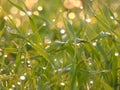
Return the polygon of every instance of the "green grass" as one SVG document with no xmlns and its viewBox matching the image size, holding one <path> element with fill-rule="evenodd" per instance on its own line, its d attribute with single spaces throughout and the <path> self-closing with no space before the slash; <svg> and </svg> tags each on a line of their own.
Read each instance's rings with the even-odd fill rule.
<svg viewBox="0 0 120 90">
<path fill-rule="evenodd" d="M 83 9 L 77 8 L 67 9 L 64 5 L 64 0 L 40 0 L 31 8 L 24 4 L 25 0 L 1 0 L 0 3 L 0 90 L 120 90 L 120 15 L 119 11 L 120 11 L 119 7 L 120 0 L 105 0 L 101 1 L 97 0 L 82 0 Z M 69 16 L 72 11 L 75 15 L 75 18 L 73 19 Z M 43 10 L 37 10 L 38 6 L 42 6 Z M 67 14 L 65 18 L 63 14 L 66 12 Z M 58 22 L 62 22 L 62 27 L 60 23 L 58 26 Z M 24 16 L 20 15 L 21 10 L 22 12 Z M 36 10 L 37 14 L 33 14 Z"/>
</svg>

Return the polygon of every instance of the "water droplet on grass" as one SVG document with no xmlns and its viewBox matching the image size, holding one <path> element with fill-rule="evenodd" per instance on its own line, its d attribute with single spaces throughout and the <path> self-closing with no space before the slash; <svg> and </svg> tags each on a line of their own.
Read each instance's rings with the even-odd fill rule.
<svg viewBox="0 0 120 90">
<path fill-rule="evenodd" d="M 63 34 L 65 33 L 65 29 L 62 28 L 60 31 L 62 35 Z"/>
<path fill-rule="evenodd" d="M 15 86 L 16 85 L 12 85 L 13 89 Z"/>
<path fill-rule="evenodd" d="M 38 8 L 38 11 L 42 11 L 43 9 L 43 7 L 42 6 L 38 6 L 37 10 Z"/>
<path fill-rule="evenodd" d="M 15 67 L 16 67 L 16 64 L 12 65 Z"/>
<path fill-rule="evenodd" d="M 83 6 L 80 6 L 80 9 L 83 9 Z"/>
<path fill-rule="evenodd" d="M 9 26 L 6 26 L 6 29 L 9 33 L 11 29 Z"/>
<path fill-rule="evenodd" d="M 39 12 L 38 11 L 34 11 L 33 13 L 34 15 L 39 16 Z"/>
<path fill-rule="evenodd" d="M 43 26 L 46 26 L 46 23 L 44 21 Z"/>
<path fill-rule="evenodd" d="M 11 88 L 9 88 L 9 90 L 14 90 Z"/>
<path fill-rule="evenodd" d="M 75 17 L 76 17 L 74 12 L 72 12 L 68 14 L 68 17 L 71 19 L 75 19 Z"/>
<path fill-rule="evenodd" d="M 47 69 L 45 68 L 47 67 L 42 67 L 43 70 Z"/>
<path fill-rule="evenodd" d="M 110 16 L 110 19 L 114 19 L 114 17 L 112 16 Z"/>
<path fill-rule="evenodd" d="M 20 76 L 20 80 L 25 80 L 25 76 Z"/>
<path fill-rule="evenodd" d="M 92 19 L 88 18 L 84 20 L 88 23 L 92 22 L 91 21 L 91 20 Z"/>
<path fill-rule="evenodd" d="M 92 65 L 92 63 L 90 62 L 88 62 L 88 65 Z"/>
<path fill-rule="evenodd" d="M 57 20 L 53 19 L 52 18 L 52 22 L 55 22 Z"/>
<path fill-rule="evenodd" d="M 28 16 L 31 16 L 32 14 L 32 12 L 31 11 L 27 11 Z"/>
<path fill-rule="evenodd" d="M 116 56 L 119 56 L 119 53 L 117 52 L 116 51 L 114 55 Z"/>
<path fill-rule="evenodd" d="M 93 80 L 89 80 L 91 81 L 88 83 L 93 84 L 94 83 Z"/>
<path fill-rule="evenodd" d="M 93 42 L 92 45 L 95 46 L 98 44 L 95 42 Z"/>
<path fill-rule="evenodd" d="M 18 85 L 21 85 L 21 82 L 17 82 Z"/>
<path fill-rule="evenodd" d="M 3 56 L 6 58 L 9 56 L 6 54 Z"/>
<path fill-rule="evenodd" d="M 7 22 L 8 18 L 9 20 L 8 16 L 4 16 L 4 18 Z"/>
<path fill-rule="evenodd" d="M 30 60 L 28 60 L 27 63 L 30 64 Z"/>
<path fill-rule="evenodd" d="M 65 83 L 63 82 L 60 83 L 61 86 L 65 86 Z"/>
</svg>

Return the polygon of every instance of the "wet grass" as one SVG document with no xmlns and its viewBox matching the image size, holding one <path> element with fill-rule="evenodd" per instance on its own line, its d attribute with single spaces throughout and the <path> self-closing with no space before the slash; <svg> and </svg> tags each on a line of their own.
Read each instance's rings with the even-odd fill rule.
<svg viewBox="0 0 120 90">
<path fill-rule="evenodd" d="M 33 5 L 29 3 L 28 5 L 22 0 L 19 1 L 15 0 L 1 0 L 0 3 L 0 90 L 97 90 L 120 90 L 120 28 L 120 20 L 119 5 L 116 3 L 120 2 L 119 0 L 106 0 L 102 1 L 96 0 L 91 1 L 87 0 L 82 0 L 82 9 L 76 7 L 68 10 L 68 7 L 64 7 L 64 0 L 53 0 L 49 1 L 45 0 L 38 0 L 38 2 Z"/>
</svg>

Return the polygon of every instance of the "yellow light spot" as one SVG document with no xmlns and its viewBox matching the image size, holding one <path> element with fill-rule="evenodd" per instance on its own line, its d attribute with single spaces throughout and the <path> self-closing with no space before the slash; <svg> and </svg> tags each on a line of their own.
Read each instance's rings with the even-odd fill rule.
<svg viewBox="0 0 120 90">
<path fill-rule="evenodd" d="M 91 21 L 91 18 L 87 18 L 84 20 L 88 23 L 92 22 Z"/>
<path fill-rule="evenodd" d="M 67 15 L 67 11 L 66 11 L 64 12 L 63 13 L 63 17 L 65 17 L 65 19 Z"/>
<path fill-rule="evenodd" d="M 80 8 L 82 6 L 82 2 L 79 0 L 73 0 L 73 3 L 74 7 Z"/>
<path fill-rule="evenodd" d="M 26 7 L 31 10 L 33 8 L 36 2 L 37 4 L 38 0 L 26 0 L 25 3 Z"/>
<path fill-rule="evenodd" d="M 79 14 L 80 17 L 83 21 L 85 18 L 85 16 L 83 11 L 82 10 Z"/>
<path fill-rule="evenodd" d="M 57 22 L 57 26 L 58 28 L 62 28 L 63 27 L 63 23 L 64 22 L 61 21 Z"/>
<path fill-rule="evenodd" d="M 39 16 L 39 12 L 38 11 L 34 11 L 33 13 L 34 15 Z"/>
<path fill-rule="evenodd" d="M 73 1 L 74 0 L 65 0 L 64 2 L 64 6 L 68 9 L 70 9 L 74 8 Z"/>
<path fill-rule="evenodd" d="M 19 13 L 21 16 L 25 16 L 25 13 L 22 11 L 21 11 Z"/>
<path fill-rule="evenodd" d="M 65 86 L 65 83 L 63 82 L 60 83 L 61 86 Z"/>
<path fill-rule="evenodd" d="M 22 24 L 21 23 L 20 19 L 16 18 L 15 21 L 17 27 L 18 27 Z"/>
<path fill-rule="evenodd" d="M 73 12 L 69 13 L 68 17 L 71 19 L 74 19 L 75 18 L 75 14 L 76 13 Z"/>
<path fill-rule="evenodd" d="M 16 7 L 12 7 L 10 10 L 11 13 L 13 14 L 17 14 L 18 13 L 18 9 Z"/>
</svg>

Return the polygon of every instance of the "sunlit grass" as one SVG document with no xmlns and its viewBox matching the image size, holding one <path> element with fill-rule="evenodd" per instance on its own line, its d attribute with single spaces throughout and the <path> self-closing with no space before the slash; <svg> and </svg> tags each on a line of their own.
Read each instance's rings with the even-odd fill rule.
<svg viewBox="0 0 120 90">
<path fill-rule="evenodd" d="M 105 0 L 101 1 L 97 0 L 24 0 L 1 0 L 0 3 L 0 65 L 0 90 L 119 90 L 120 88 L 120 41 L 120 25 L 119 0 Z"/>
</svg>

